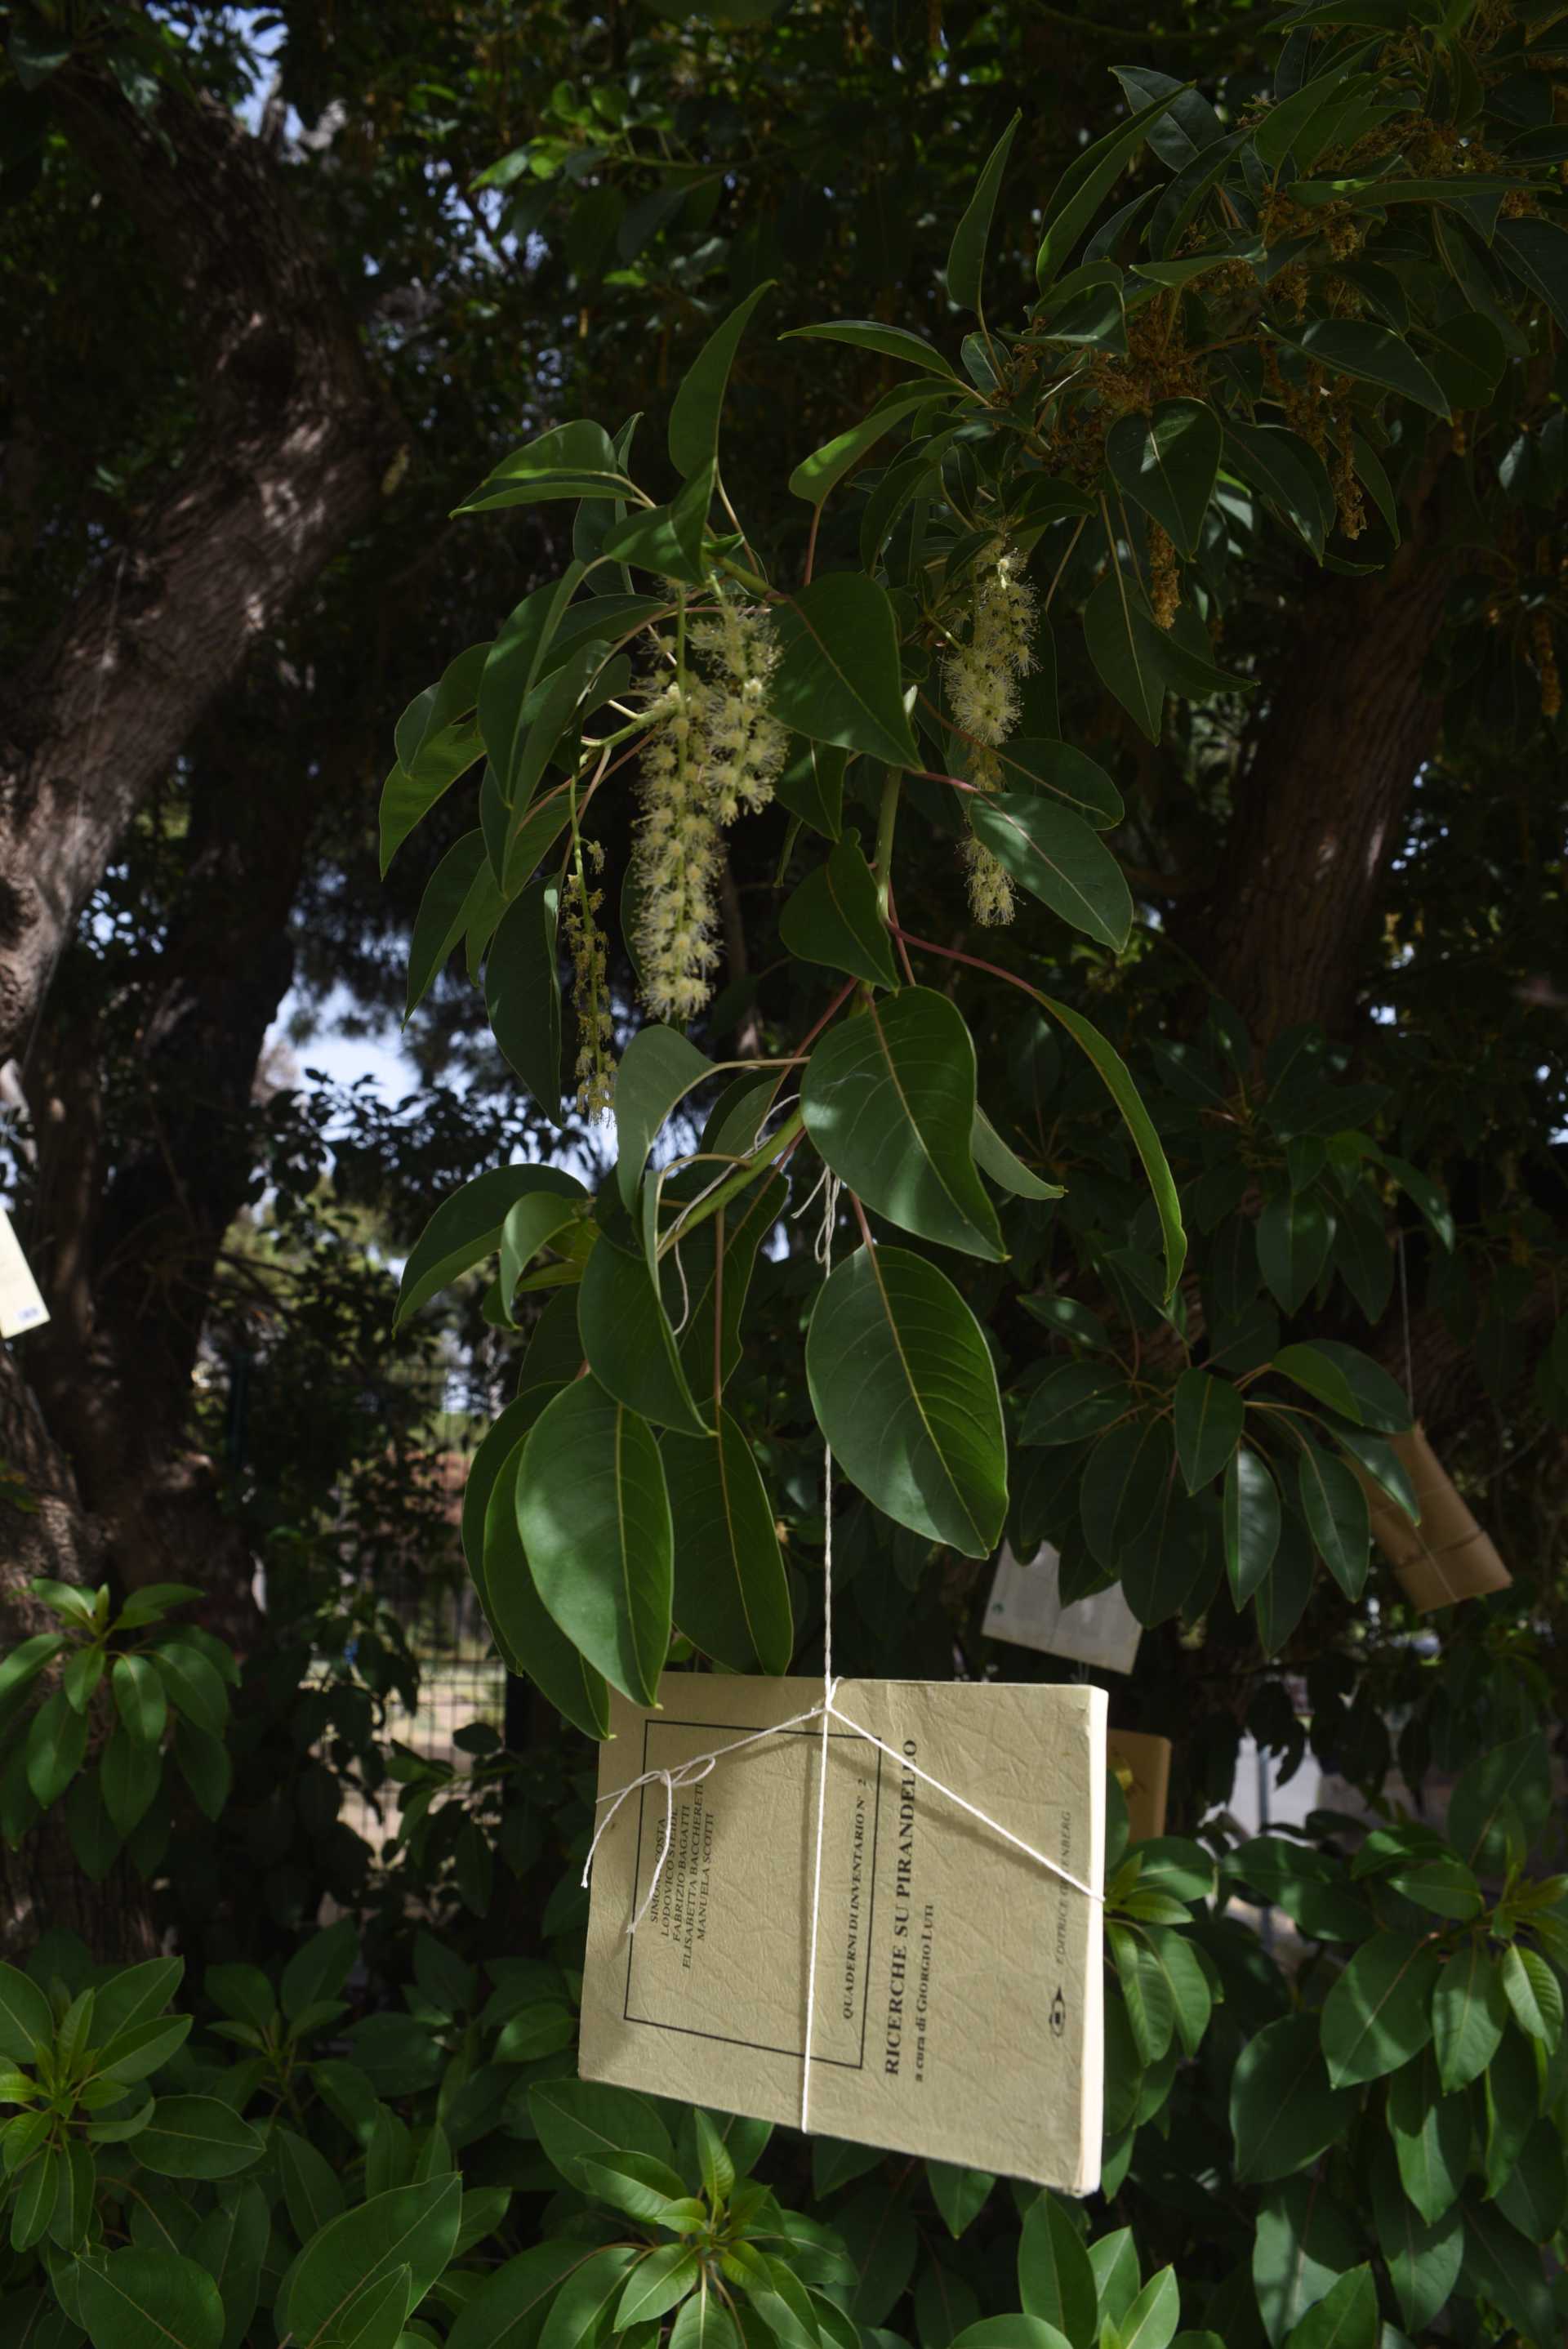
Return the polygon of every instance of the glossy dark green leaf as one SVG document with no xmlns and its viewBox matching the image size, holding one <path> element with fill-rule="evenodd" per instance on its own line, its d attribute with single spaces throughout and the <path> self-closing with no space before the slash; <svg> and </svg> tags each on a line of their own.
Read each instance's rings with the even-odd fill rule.
<svg viewBox="0 0 1568 2349">
<path fill-rule="evenodd" d="M 1120 1112 L 1148 1177 L 1161 1225 L 1169 1292 L 1174 1290 L 1185 1259 L 1186 1241 L 1180 1200 L 1159 1135 L 1122 1059 L 1092 1022 L 1052 997 L 1038 993 L 1037 999 L 1053 1019 L 1065 1028 L 1093 1064 Z"/>
<path fill-rule="evenodd" d="M 563 2280 L 591 2255 L 588 2244 L 547 2240 L 533 2244 L 493 2271 L 466 2300 L 449 2337 L 448 2349 L 527 2349 L 542 2323 L 547 2306 Z"/>
<path fill-rule="evenodd" d="M 947 296 L 957 307 L 983 314 L 983 280 L 986 249 L 996 202 L 1007 157 L 1022 115 L 1016 112 L 983 167 L 975 190 L 952 239 L 945 270 Z"/>
<path fill-rule="evenodd" d="M 1173 1393 L 1173 1418 L 1178 1457 L 1189 1493 L 1195 1494 L 1227 1468 L 1234 1456 L 1244 1422 L 1245 1401 L 1231 1382 L 1195 1368 L 1181 1374 Z"/>
<path fill-rule="evenodd" d="M 86 1758 L 88 1733 L 88 1720 L 72 1707 L 62 1689 L 50 1693 L 32 1718 L 25 1748 L 26 1782 L 40 1809 L 47 1810 L 67 1788 Z"/>
<path fill-rule="evenodd" d="M 974 1255 L 998 1259 L 1005 1252 L 995 1209 L 976 1173 L 970 1142 L 975 1110 L 975 1054 L 968 1026 L 951 999 L 929 988 L 909 988 L 873 1001 L 830 1030 L 811 1053 L 800 1090 L 806 1130 L 823 1160 L 865 1203 L 903 1228 Z"/>
<path fill-rule="evenodd" d="M 1197 399 L 1173 398 L 1158 402 L 1151 415 L 1131 413 L 1119 419 L 1106 436 L 1106 459 L 1120 488 L 1160 524 L 1182 554 L 1194 557 L 1199 551 L 1203 523 L 1217 476 L 1222 450 L 1221 426 L 1212 408 Z"/>
<path fill-rule="evenodd" d="M 668 429 L 668 455 L 683 481 L 717 460 L 720 419 L 732 363 L 742 336 L 755 309 L 775 283 L 769 279 L 747 295 L 710 336 L 680 384 L 671 408 Z"/>
<path fill-rule="evenodd" d="M 1447 420 L 1450 410 L 1442 387 L 1409 345 L 1389 328 L 1364 319 L 1326 318 L 1311 321 L 1298 330 L 1278 330 L 1282 338 L 1331 372 L 1366 380 L 1393 392 Z"/>
<path fill-rule="evenodd" d="M 519 1433 L 490 1475 L 480 1536 L 481 1571 L 475 1583 L 500 1651 L 509 1670 L 530 1678 L 559 1713 L 589 1737 L 602 1739 L 609 1734 L 609 1702 L 605 1681 L 556 1623 L 538 1594 L 518 1527 L 517 1490 L 526 1437 Z M 518 1399 L 533 1402 L 533 1417 L 540 1407 L 534 1397 Z"/>
<path fill-rule="evenodd" d="M 1568 336 L 1568 234 L 1554 222 L 1528 216 L 1498 220 L 1493 247 L 1510 272 L 1545 304 L 1561 334 Z"/>
<path fill-rule="evenodd" d="M 1337 2280 L 1356 2265 L 1366 2247 L 1365 2230 L 1315 2178 L 1293 2178 L 1275 2187 L 1264 2199 L 1256 2218 L 1252 2266 L 1256 2305 L 1273 2349 L 1283 2349 L 1293 2328 Z"/>
<path fill-rule="evenodd" d="M 213 2179 L 228 2178 L 252 2167 L 263 2157 L 266 2142 L 259 2132 L 214 2095 L 191 2095 L 159 2097 L 152 2120 L 135 2140 L 137 2158 L 143 2167 L 165 2177 L 185 2179 Z"/>
<path fill-rule="evenodd" d="M 1357 1950 L 1329 1992 L 1322 2012 L 1323 2051 L 1331 2082 L 1336 2088 L 1352 2085 L 1393 2072 L 1420 2052 L 1432 2034 L 1431 2001 L 1441 1961 L 1431 1948 L 1404 1933 L 1379 1931 Z"/>
<path fill-rule="evenodd" d="M 794 816 L 830 840 L 837 841 L 841 834 L 844 778 L 849 753 L 844 750 L 797 736 L 790 745 L 789 756 L 775 787 L 777 799 Z"/>
<path fill-rule="evenodd" d="M 1037 282 L 1044 290 L 1059 273 L 1064 263 L 1133 155 L 1144 142 L 1152 124 L 1169 112 L 1173 98 L 1163 91 L 1123 123 L 1080 152 L 1063 172 L 1045 209 L 1045 234 L 1037 257 Z"/>
<path fill-rule="evenodd" d="M 926 2178 L 934 2200 L 953 2239 L 959 2240 L 985 2206 L 996 2183 L 994 2173 L 930 2159 L 925 2164 Z"/>
<path fill-rule="evenodd" d="M 1034 785 L 1043 789 L 1099 830 L 1120 823 L 1125 812 L 1121 796 L 1102 767 L 1076 747 L 1057 740 L 1015 737 L 995 753 L 1010 789 L 1019 792 Z"/>
<path fill-rule="evenodd" d="M 501 1054 L 552 1124 L 561 1123 L 561 1003 L 557 938 L 559 888 L 553 875 L 540 875 L 508 907 L 496 930 L 485 967 L 486 1011 Z"/>
<path fill-rule="evenodd" d="M 1483 1939 L 1471 1937 L 1461 1942 L 1444 1962 L 1432 1994 L 1432 2033 L 1440 2087 L 1446 2095 L 1465 2088 L 1483 2073 L 1497 2052 L 1508 2022 L 1509 2009 L 1497 1961 Z"/>
<path fill-rule="evenodd" d="M 403 1268 L 396 1315 L 399 1321 L 500 1247 L 506 1216 L 517 1200 L 531 1191 L 548 1192 L 565 1199 L 583 1198 L 582 1185 L 571 1175 L 547 1166 L 530 1164 L 492 1170 L 470 1179 L 439 1206 L 413 1247 Z"/>
<path fill-rule="evenodd" d="M 82 2261 L 76 2267 L 74 2279 L 80 2316 L 94 2349 L 219 2349 L 224 2338 L 224 2308 L 216 2284 L 201 2267 L 170 2249 L 130 2247 L 111 2251 L 98 2261 Z"/>
<path fill-rule="evenodd" d="M 1105 1431 L 1131 1408 L 1133 1396 L 1123 1373 L 1118 1368 L 1090 1361 L 1065 1362 L 1048 1374 L 1032 1392 L 1026 1406 L 1019 1436 L 1024 1444 L 1055 1445 L 1074 1444 Z"/>
<path fill-rule="evenodd" d="M 1294 2014 L 1270 2024 L 1246 2041 L 1236 2059 L 1230 2089 L 1230 2121 L 1235 2145 L 1237 2177 L 1252 2183 L 1283 2178 L 1305 2168 L 1345 2135 L 1357 2101 L 1350 2089 L 1332 2087 L 1325 2066 L 1316 2014 Z"/>
<path fill-rule="evenodd" d="M 167 1723 L 168 1702 L 162 1684 L 151 1661 L 145 1656 L 127 1655 L 117 1658 L 109 1677 L 116 1708 L 126 1732 L 136 1743 L 148 1747 L 156 1746 L 161 1740 Z"/>
<path fill-rule="evenodd" d="M 1125 948 L 1134 916 L 1130 895 L 1120 867 L 1094 830 L 1069 809 L 1035 792 L 1002 791 L 971 795 L 966 810 L 974 834 L 994 854 L 1012 878 L 1074 927 L 1117 953 Z"/>
<path fill-rule="evenodd" d="M 718 1216 L 696 1227 L 679 1243 L 679 1268 L 673 1250 L 662 1260 L 661 1274 L 666 1315 L 682 1322 L 677 1343 L 689 1387 L 706 1411 L 715 1385 L 714 1330 L 716 1310 L 721 1322 L 720 1367 L 722 1382 L 732 1377 L 743 1351 L 742 1326 L 749 1283 L 759 1251 L 778 1224 L 788 1195 L 783 1178 L 770 1174 L 753 1184 Z"/>
<path fill-rule="evenodd" d="M 1334 1236 L 1335 1217 L 1315 1195 L 1274 1197 L 1264 1206 L 1256 1225 L 1257 1259 L 1262 1277 L 1286 1315 L 1297 1312 L 1309 1296 L 1326 1263 Z"/>
<path fill-rule="evenodd" d="M 669 1643 L 673 1583 L 673 1541 L 669 1506 L 657 1444 L 647 1423 L 587 1375 L 551 1401 L 526 1441 L 517 1491 L 517 1523 L 536 1589 L 549 1613 L 592 1664 L 634 1703 L 654 1704 Z"/>
<path fill-rule="evenodd" d="M 972 1557 L 988 1557 L 999 1539 L 1006 1505 L 1005 1433 L 993 1360 L 980 1328 L 956 1289 L 934 1266 L 902 1248 L 863 1247 L 834 1270 L 819 1293 L 808 1333 L 806 1364 L 814 1413 L 836 1460 L 851 1481 L 895 1522 Z"/>
<path fill-rule="evenodd" d="M 1285 2349 L 1377 2349 L 1380 2331 L 1376 2287 L 1370 2264 L 1362 2263 L 1339 2278 L 1291 2331 Z"/>
<path fill-rule="evenodd" d="M 956 385 L 963 382 L 935 347 L 907 330 L 870 320 L 842 320 L 789 329 L 780 339 L 805 337 L 828 340 L 874 351 L 930 373 L 947 373 Z"/>
<path fill-rule="evenodd" d="M 464 936 L 477 906 L 475 895 L 481 882 L 494 894 L 482 833 L 477 829 L 460 837 L 442 858 L 425 890 L 416 918 L 410 943 L 405 1019 L 410 1017 Z"/>
<path fill-rule="evenodd" d="M 1093 1555 L 1106 1567 L 1118 1567 L 1149 1526 L 1160 1506 L 1174 1469 L 1172 1434 L 1169 1420 L 1149 1412 L 1111 1430 L 1099 1440 L 1086 1464 L 1080 1497 L 1082 1526 Z"/>
<path fill-rule="evenodd" d="M 1222 1526 L 1227 1571 L 1234 1604 L 1238 1609 L 1260 1588 L 1273 1564 L 1279 1543 L 1282 1519 L 1278 1492 L 1271 1470 L 1261 1454 L 1243 1444 L 1237 1449 L 1227 1464 L 1222 1496 Z"/>
<path fill-rule="evenodd" d="M 1041 1201 L 1065 1196 L 1065 1186 L 1044 1179 L 1025 1164 L 997 1132 L 981 1108 L 977 1104 L 971 1131 L 971 1146 L 975 1165 L 1000 1187 L 1016 1196 Z"/>
<path fill-rule="evenodd" d="M 1138 588 L 1114 563 L 1084 604 L 1082 617 L 1088 651 L 1100 680 L 1151 743 L 1160 740 L 1166 681 L 1145 630 L 1138 624 L 1143 616 Z"/>
<path fill-rule="evenodd" d="M 776 631 L 782 653 L 772 683 L 773 713 L 784 723 L 813 741 L 861 752 L 903 769 L 918 765 L 921 759 L 905 713 L 895 615 L 887 590 L 861 574 L 840 573 L 821 575 L 777 609 Z"/>
<path fill-rule="evenodd" d="M 789 475 L 788 485 L 791 494 L 820 507 L 838 483 L 897 422 L 948 388 L 940 379 L 934 384 L 919 384 L 904 388 L 879 402 L 861 422 L 838 434 L 799 462 Z"/>
<path fill-rule="evenodd" d="M 634 487 L 620 469 L 612 440 L 600 424 L 579 419 L 552 429 L 505 459 L 455 511 L 469 513 L 547 501 L 625 495 Z"/>
<path fill-rule="evenodd" d="M 1281 1349 L 1274 1358 L 1274 1367 L 1352 1423 L 1382 1433 L 1401 1433 L 1412 1424 L 1408 1401 L 1396 1381 L 1359 1350 L 1334 1340 L 1321 1339 Z"/>
<path fill-rule="evenodd" d="M 1468 2162 L 1471 2131 L 1469 2101 L 1461 2095 L 1443 2095 L 1434 2050 L 1431 2046 L 1395 2075 L 1389 2085 L 1387 2116 L 1404 2190 L 1424 2221 L 1434 2224 L 1452 2207 L 1460 2193 Z"/>
<path fill-rule="evenodd" d="M 1387 2142 L 1377 2149 L 1372 2165 L 1372 2204 L 1378 2245 L 1397 2296 L 1404 2323 L 1412 2333 L 1420 2333 L 1449 2303 L 1462 2261 L 1463 2228 L 1459 2210 L 1451 2209 L 1435 2222 L 1427 2222 L 1406 2197 L 1393 2146 Z"/>
<path fill-rule="evenodd" d="M 733 1414 L 721 1411 L 717 1435 L 700 1438 L 671 1436 L 662 1447 L 675 1537 L 675 1621 L 697 1648 L 737 1671 L 786 1672 L 795 1641 L 792 1610 L 773 1510 L 749 1444 Z"/>
<path fill-rule="evenodd" d="M 1227 469 L 1262 493 L 1298 533 L 1321 563 L 1336 510 L 1333 488 L 1322 460 L 1307 441 L 1282 427 L 1244 424 L 1236 419 L 1228 419 L 1224 428 L 1224 460 Z"/>
<path fill-rule="evenodd" d="M 1025 2313 L 1055 2326 L 1073 2343 L 1090 2342 L 1096 2337 L 1098 2293 L 1088 2254 L 1066 2209 L 1049 2191 L 1044 2191 L 1025 2211 L 1017 2254 L 1019 2290 Z"/>
<path fill-rule="evenodd" d="M 639 1251 L 620 1245 L 603 1231 L 592 1248 L 579 1289 L 579 1329 L 591 1373 L 613 1398 L 655 1424 L 695 1437 L 708 1432 L 692 1395 L 653 1269 Z"/>
<path fill-rule="evenodd" d="M 617 1180 L 623 1203 L 630 1209 L 634 1206 L 647 1159 L 663 1124 L 686 1094 L 715 1072 L 714 1064 L 674 1028 L 655 1024 L 641 1029 L 625 1050 L 616 1075 Z"/>
<path fill-rule="evenodd" d="M 1347 1598 L 1357 1600 L 1365 1585 L 1369 1560 L 1370 1518 L 1366 1492 L 1353 1471 L 1342 1459 L 1299 1435 L 1298 1483 L 1303 1513 L 1315 1547 Z"/>
<path fill-rule="evenodd" d="M 895 988 L 900 981 L 890 938 L 878 905 L 876 881 L 853 834 L 840 840 L 825 863 L 813 868 L 782 908 L 779 924 L 780 941 L 791 954 L 887 988 Z"/>
<path fill-rule="evenodd" d="M 408 2307 L 417 2307 L 449 2261 L 458 2237 L 463 2197 L 460 2178 L 454 2173 L 377 2192 L 335 2219 L 305 2246 L 283 2280 L 276 2301 L 278 2332 L 290 2333 L 295 2349 L 326 2349 L 359 2299 L 401 2268 L 409 2271 Z"/>
</svg>

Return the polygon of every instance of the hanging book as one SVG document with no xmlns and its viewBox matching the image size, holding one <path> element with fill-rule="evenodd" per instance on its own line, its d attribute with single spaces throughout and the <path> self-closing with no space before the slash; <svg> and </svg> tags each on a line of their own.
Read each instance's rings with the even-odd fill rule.
<svg viewBox="0 0 1568 2349">
<path fill-rule="evenodd" d="M 1412 1606 L 1423 1613 L 1510 1587 L 1512 1578 L 1487 1533 L 1476 1520 L 1431 1448 L 1420 1423 L 1386 1439 L 1410 1478 L 1421 1516 L 1416 1526 L 1364 1472 L 1360 1476 L 1369 1500 L 1372 1530 Z"/>
<path fill-rule="evenodd" d="M 658 1711 L 612 1700 L 612 1739 L 600 1749 L 601 1819 L 612 1812 L 594 1855 L 583 2009 L 581 2075 L 774 2121 L 800 2121 L 808 1977 L 814 1974 L 809 2126 L 847 2138 L 1089 2193 L 1099 2178 L 1102 2086 L 1101 1913 L 1097 1891 L 1103 1876 L 1106 1695 L 1095 1688 L 841 1682 L 828 1725 L 825 1778 L 820 1719 L 757 1739 L 754 1734 L 820 1703 L 820 1682 L 665 1674 Z M 614 1802 L 630 1782 L 718 1753 L 706 1775 L 668 1787 L 655 1776 Z M 819 1787 L 823 1796 L 820 1887 L 815 1895 Z"/>
</svg>

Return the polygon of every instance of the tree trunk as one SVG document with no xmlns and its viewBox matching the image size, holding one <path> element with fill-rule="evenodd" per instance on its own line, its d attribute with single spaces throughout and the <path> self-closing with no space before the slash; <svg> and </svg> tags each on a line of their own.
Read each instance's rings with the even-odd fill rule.
<svg viewBox="0 0 1568 2349">
<path fill-rule="evenodd" d="M 108 77 L 78 61 L 55 78 L 61 117 L 78 150 L 144 232 L 149 256 L 166 268 L 211 355 L 206 407 L 184 461 L 122 547 L 108 554 L 67 613 L 0 697 L 0 1059 L 26 1055 L 58 957 L 130 819 L 264 636 L 377 505 L 403 430 L 371 369 L 336 275 L 299 214 L 276 159 L 215 101 L 164 95 L 150 122 L 135 114 Z"/>
<path fill-rule="evenodd" d="M 1297 1023 L 1315 1022 L 1333 1033 L 1349 1023 L 1412 786 L 1436 740 L 1441 706 L 1425 680 L 1426 665 L 1442 615 L 1449 570 L 1418 521 L 1387 572 L 1364 578 L 1325 577 L 1280 670 L 1236 787 L 1236 809 L 1212 885 L 1172 926 L 1216 992 L 1234 1006 L 1261 1044 Z"/>
</svg>

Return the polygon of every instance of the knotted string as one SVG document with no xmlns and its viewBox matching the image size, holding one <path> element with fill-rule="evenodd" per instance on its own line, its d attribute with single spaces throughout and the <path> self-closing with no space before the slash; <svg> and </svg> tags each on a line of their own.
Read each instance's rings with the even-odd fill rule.
<svg viewBox="0 0 1568 2349">
<path fill-rule="evenodd" d="M 673 1839 L 675 1792 L 705 1780 L 721 1760 L 819 1721 L 820 1729 L 801 2083 L 800 2127 L 809 2128 L 830 1726 L 834 1720 L 1059 1880 L 1090 1900 L 1103 1900 L 1102 1890 L 1080 1879 L 852 1719 L 835 1702 L 839 1682 L 832 1674 L 832 1454 L 824 1444 L 824 1562 L 823 1696 L 816 1705 L 672 1767 L 648 1769 L 596 1802 L 605 1811 L 592 1837 L 581 1881 L 586 1888 L 600 1842 L 627 1798 L 651 1784 L 663 1786 L 666 1802 L 664 1826 L 646 1891 L 624 1930 L 634 1936 L 652 1909 Z M 814 1252 L 826 1278 L 831 1268 L 832 1238 L 841 1184 L 826 1168 L 822 1178 L 796 1215 L 804 1214 L 820 1191 L 824 1195 L 823 1216 Z"/>
</svg>

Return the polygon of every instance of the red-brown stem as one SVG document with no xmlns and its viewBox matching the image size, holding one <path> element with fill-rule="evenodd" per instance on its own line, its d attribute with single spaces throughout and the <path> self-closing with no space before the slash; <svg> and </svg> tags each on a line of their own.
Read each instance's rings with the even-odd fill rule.
<svg viewBox="0 0 1568 2349">
<path fill-rule="evenodd" d="M 957 950 L 925 940 L 894 926 L 894 936 L 921 950 L 975 968 L 1004 980 L 1040 1000 L 1040 991 L 1016 975 L 996 965 Z"/>
<path fill-rule="evenodd" d="M 900 958 L 910 984 L 918 984 L 904 941 L 904 935 L 899 926 L 896 902 L 890 875 L 887 882 L 887 910 L 889 922 Z"/>
<path fill-rule="evenodd" d="M 863 1207 L 858 1195 L 851 1190 L 848 1194 L 860 1226 L 863 1243 L 869 1248 L 874 1247 L 874 1242 Z"/>
<path fill-rule="evenodd" d="M 968 793 L 976 793 L 978 787 L 973 783 L 944 772 L 913 768 L 905 771 L 924 779 L 936 781 Z"/>
<path fill-rule="evenodd" d="M 804 566 L 803 585 L 811 584 L 818 535 L 823 506 L 820 503 L 813 508 Z"/>
</svg>

